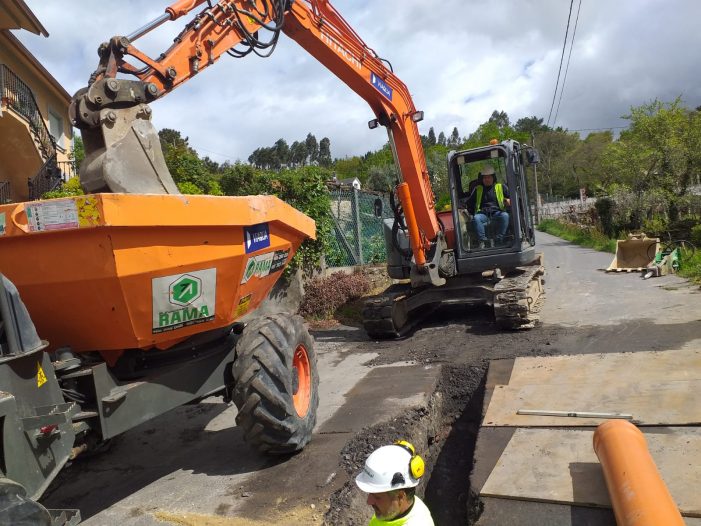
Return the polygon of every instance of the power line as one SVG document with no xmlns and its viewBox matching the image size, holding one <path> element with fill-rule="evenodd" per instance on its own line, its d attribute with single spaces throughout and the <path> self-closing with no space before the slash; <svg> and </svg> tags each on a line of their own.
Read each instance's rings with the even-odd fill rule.
<svg viewBox="0 0 701 526">
<path fill-rule="evenodd" d="M 624 129 L 629 127 L 627 126 L 611 126 L 613 127 L 596 128 L 574 129 L 568 129 L 566 130 L 571 132 L 574 131 L 606 131 L 614 129 Z"/>
<path fill-rule="evenodd" d="M 207 149 L 196 145 L 190 144 L 191 147 L 197 150 L 201 150 L 227 159 L 227 160 L 231 160 L 231 155 L 224 154 L 210 150 Z"/>
<path fill-rule="evenodd" d="M 564 55 L 566 47 L 572 10 L 574 0 L 571 0 L 568 17 L 565 36 L 558 73 L 554 92 L 550 110 L 546 126 L 549 126 L 551 117 L 555 102 L 555 99 L 557 94 L 562 64 L 564 59 Z"/>
<path fill-rule="evenodd" d="M 581 0 L 579 0 L 578 7 L 572 38 L 570 44 L 570 49 L 564 77 L 563 76 L 563 80 L 560 91 L 560 96 L 554 118 L 553 123 L 554 128 L 559 112 L 559 110 L 565 88 L 568 71 L 573 48 L 575 40 L 581 6 Z"/>
</svg>

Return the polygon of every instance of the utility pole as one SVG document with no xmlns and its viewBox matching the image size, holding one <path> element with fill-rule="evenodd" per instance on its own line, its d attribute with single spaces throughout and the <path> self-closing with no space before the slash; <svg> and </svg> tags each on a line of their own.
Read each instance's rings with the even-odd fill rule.
<svg viewBox="0 0 701 526">
<path fill-rule="evenodd" d="M 535 206 L 535 223 L 538 224 L 540 220 L 540 197 L 538 187 L 537 164 L 533 164 L 535 185 L 535 195 L 536 199 Z M 535 138 L 533 130 L 531 133 L 532 141 L 532 145 L 535 149 Z"/>
</svg>

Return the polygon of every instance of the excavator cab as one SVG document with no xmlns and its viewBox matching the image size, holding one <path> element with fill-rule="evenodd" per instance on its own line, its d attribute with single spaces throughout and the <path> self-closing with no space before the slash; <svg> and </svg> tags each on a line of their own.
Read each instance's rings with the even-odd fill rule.
<svg viewBox="0 0 701 526">
<path fill-rule="evenodd" d="M 515 141 L 509 140 L 501 143 L 468 150 L 451 152 L 448 157 L 448 168 L 452 207 L 451 211 L 438 214 L 446 230 L 449 248 L 454 250 L 457 275 L 497 268 L 507 269 L 530 263 L 535 257 L 534 225 L 527 194 L 526 170 L 528 149 Z M 485 179 L 493 184 L 486 186 Z M 454 225 L 452 236 L 449 227 Z"/>
</svg>

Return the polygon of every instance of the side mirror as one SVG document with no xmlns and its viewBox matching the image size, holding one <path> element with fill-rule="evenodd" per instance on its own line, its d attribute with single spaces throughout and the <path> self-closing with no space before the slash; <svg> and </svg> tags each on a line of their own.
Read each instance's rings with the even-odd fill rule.
<svg viewBox="0 0 701 526">
<path fill-rule="evenodd" d="M 379 218 L 383 217 L 382 216 L 383 208 L 383 203 L 382 199 L 378 197 L 379 198 L 376 198 L 373 205 L 374 209 L 374 215 Z"/>
<path fill-rule="evenodd" d="M 539 164 L 540 162 L 540 157 L 538 151 L 534 148 L 529 148 L 526 152 L 526 154 L 527 160 L 530 165 Z"/>
</svg>

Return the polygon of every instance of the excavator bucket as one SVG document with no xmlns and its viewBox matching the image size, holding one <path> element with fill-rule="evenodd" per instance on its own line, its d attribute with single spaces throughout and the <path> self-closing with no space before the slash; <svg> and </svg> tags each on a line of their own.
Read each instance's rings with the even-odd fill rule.
<svg viewBox="0 0 701 526">
<path fill-rule="evenodd" d="M 179 194 L 179 190 L 174 182 L 165 162 L 160 143 L 159 135 L 151 122 L 151 109 L 146 103 L 134 107 L 119 109 L 102 109 L 99 114 L 99 124 L 94 127 L 83 129 L 82 134 L 86 152 L 89 152 L 81 166 L 79 173 L 81 185 L 87 193 L 112 192 L 117 193 Z"/>
<path fill-rule="evenodd" d="M 637 272 L 645 270 L 654 259 L 658 250 L 659 242 L 659 238 L 649 238 L 644 234 L 629 234 L 627 240 L 617 240 L 616 252 L 612 261 L 606 271 L 609 272 Z"/>
<path fill-rule="evenodd" d="M 166 349 L 196 334 L 224 328 L 254 309 L 263 301 L 304 239 L 315 236 L 315 221 L 273 196 L 224 197 L 193 195 L 94 194 L 62 199 L 0 205 L 0 218 L 6 218 L 4 235 L 0 236 L 0 269 L 18 288 L 39 334 L 50 342 L 51 349 L 69 345 L 75 352 L 98 351 L 112 365 L 125 349 Z"/>
</svg>

